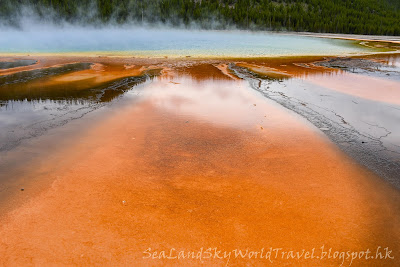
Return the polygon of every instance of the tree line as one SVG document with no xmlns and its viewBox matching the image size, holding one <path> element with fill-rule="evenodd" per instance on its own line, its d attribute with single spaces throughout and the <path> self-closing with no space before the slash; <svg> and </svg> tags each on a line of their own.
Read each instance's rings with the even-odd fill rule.
<svg viewBox="0 0 400 267">
<path fill-rule="evenodd" d="M 299 31 L 330 33 L 370 34 L 379 35 L 400 35 L 400 0 L 252 0 L 129 0 L 0 0 L 0 21 L 7 24 L 17 26 L 21 17 L 33 14 L 40 18 L 49 19 L 56 23 L 64 21 L 81 24 L 109 24 L 140 23 L 153 24 L 161 23 L 181 27 L 199 27 L 205 29 L 226 29 L 233 28 L 254 30 Z"/>
</svg>

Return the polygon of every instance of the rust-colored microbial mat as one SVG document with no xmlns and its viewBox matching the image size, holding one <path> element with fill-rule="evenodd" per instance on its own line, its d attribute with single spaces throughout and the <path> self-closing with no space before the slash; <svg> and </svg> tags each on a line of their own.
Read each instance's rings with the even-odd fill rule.
<svg viewBox="0 0 400 267">
<path fill-rule="evenodd" d="M 24 175 L 53 181 L 38 193 L 1 218 L 0 231 L 0 265 L 9 266 L 87 265 L 132 266 L 178 265 L 182 266 L 197 265 L 261 266 L 267 264 L 313 266 L 359 266 L 396 265 L 400 256 L 400 198 L 398 192 L 344 154 L 316 128 L 298 115 L 283 108 L 252 90 L 245 81 L 236 79 L 226 69 L 226 65 L 202 64 L 185 68 L 165 69 L 160 77 L 141 85 L 139 97 L 130 100 L 129 94 L 101 120 L 95 120 L 85 126 L 73 140 L 36 160 Z M 335 252 L 360 253 L 369 249 L 374 258 L 379 247 L 382 255 L 386 256 L 384 249 L 388 248 L 395 259 L 340 258 Z M 98 69 L 82 70 L 76 78 L 70 74 L 54 78 L 53 82 L 72 81 L 96 76 Z M 314 248 L 313 258 L 307 257 L 294 258 L 280 252 L 296 251 L 300 253 L 304 250 L 311 253 Z M 226 254 L 236 249 L 251 253 L 244 257 Z M 173 257 L 183 250 L 186 256 L 176 259 L 164 258 L 172 252 Z M 269 258 L 264 255 L 271 249 L 278 249 L 279 254 L 272 253 Z M 199 253 L 203 249 L 201 258 L 192 257 L 190 252 Z M 323 256 L 331 248 L 331 257 Z M 207 78 L 206 72 L 212 73 L 212 78 Z M 264 249 L 265 254 L 256 254 Z"/>
</svg>

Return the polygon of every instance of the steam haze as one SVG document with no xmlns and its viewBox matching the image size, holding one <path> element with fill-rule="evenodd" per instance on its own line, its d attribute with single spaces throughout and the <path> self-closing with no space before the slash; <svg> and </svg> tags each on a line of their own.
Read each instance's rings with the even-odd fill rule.
<svg viewBox="0 0 400 267">
<path fill-rule="evenodd" d="M 211 14 L 207 20 L 207 28 L 214 30 L 202 30 L 204 23 L 200 25 L 193 22 L 184 23 L 178 19 L 171 21 L 159 19 L 156 13 L 152 21 L 138 21 L 136 12 L 122 23 L 118 22 L 119 14 L 117 9 L 106 21 L 99 19 L 99 12 L 95 4 L 91 1 L 88 8 L 75 11 L 81 17 L 68 20 L 61 18 L 53 9 L 40 7 L 39 12 L 28 6 L 23 6 L 17 13 L 12 22 L 3 19 L 0 25 L 0 53 L 54 53 L 89 52 L 96 54 L 127 54 L 137 56 L 155 57 L 168 56 L 214 56 L 229 57 L 248 56 L 255 57 L 266 56 L 322 54 L 320 55 L 359 53 L 366 50 L 362 47 L 351 46 L 348 42 L 339 40 L 334 41 L 315 38 L 286 35 L 263 32 L 254 32 L 238 30 L 226 23 L 221 24 L 220 18 L 213 19 Z M 224 27 L 226 30 L 215 30 Z"/>
</svg>

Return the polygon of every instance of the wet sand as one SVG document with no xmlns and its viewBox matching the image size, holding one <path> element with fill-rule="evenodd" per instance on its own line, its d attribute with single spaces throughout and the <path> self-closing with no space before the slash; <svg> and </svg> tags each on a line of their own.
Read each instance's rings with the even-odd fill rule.
<svg viewBox="0 0 400 267">
<path fill-rule="evenodd" d="M 309 59 L 303 60 L 303 63 L 290 62 L 285 64 L 278 64 L 252 61 L 256 63 L 240 62 L 235 63 L 236 66 L 243 67 L 250 70 L 265 79 L 280 80 L 290 79 L 292 77 L 300 78 L 317 85 L 339 91 L 343 93 L 375 101 L 393 104 L 400 105 L 400 80 L 391 80 L 387 77 L 367 76 L 361 76 L 353 69 L 360 69 L 356 62 L 353 63 L 349 62 L 349 66 L 345 67 L 350 71 L 347 72 L 342 69 L 334 69 L 339 63 L 333 62 L 329 64 L 322 65 L 320 60 L 313 62 Z M 381 68 L 385 61 L 378 56 L 370 60 L 366 59 L 365 67 L 370 73 L 379 72 L 377 68 Z M 396 79 L 399 77 L 399 69 L 387 67 L 386 71 L 382 71 L 384 75 L 389 76 L 394 73 Z M 373 65 L 377 60 L 381 60 L 378 66 Z"/>
<path fill-rule="evenodd" d="M 355 74 L 347 73 L 349 74 L 344 74 L 339 77 L 332 75 L 319 76 L 313 77 L 309 77 L 307 80 L 318 85 L 332 88 L 341 92 L 370 100 L 400 105 L 400 82 L 390 81 L 377 78 L 373 77 L 364 77 L 360 79 L 359 75 Z M 368 90 L 364 89 L 368 87 Z M 330 85 L 334 84 L 334 86 Z"/>
<path fill-rule="evenodd" d="M 0 228 L 0 265 L 30 265 L 200 265 L 202 261 L 195 259 L 147 259 L 145 251 L 197 251 L 201 248 L 216 248 L 229 251 L 236 249 L 267 250 L 271 247 L 297 251 L 314 249 L 318 257 L 322 246 L 328 251 L 355 252 L 370 249 L 374 257 L 377 247 L 389 247 L 395 259 L 355 259 L 351 265 L 380 265 L 395 266 L 400 256 L 400 197 L 399 192 L 344 154 L 316 128 L 300 116 L 283 108 L 250 88 L 246 81 L 233 79 L 224 62 L 187 63 L 174 67 L 164 62 L 162 75 L 151 82 L 141 85 L 142 90 L 129 93 L 102 118 L 84 117 L 77 123 L 67 124 L 50 132 L 53 139 L 68 138 L 68 128 L 77 127 L 70 143 L 66 140 L 26 164 L 22 180 L 33 176 L 36 181 L 46 181 L 28 198 L 20 197 L 30 191 L 29 183 L 11 198 L 21 199 L 8 213 L 2 214 Z M 350 263 L 349 259 L 287 259 L 280 256 L 271 259 L 276 265 L 336 266 Z M 235 259 L 232 254 L 229 266 L 264 265 L 270 261 L 264 259 Z M 204 264 L 224 265 L 229 261 L 225 258 L 204 259 Z M 45 145 L 48 134 L 34 140 Z"/>
<path fill-rule="evenodd" d="M 248 80 L 253 88 L 269 98 L 306 118 L 321 130 L 345 152 L 360 163 L 380 176 L 396 187 L 400 188 L 399 172 L 400 168 L 400 142 L 398 122 L 400 118 L 398 97 L 400 97 L 400 81 L 399 54 L 391 55 L 372 55 L 364 57 L 345 57 L 317 59 L 313 62 L 306 58 L 299 59 L 289 62 L 249 61 L 245 64 L 237 63 L 231 66 L 241 77 Z M 268 72 L 269 68 L 288 74 L 289 78 L 276 78 Z"/>
</svg>

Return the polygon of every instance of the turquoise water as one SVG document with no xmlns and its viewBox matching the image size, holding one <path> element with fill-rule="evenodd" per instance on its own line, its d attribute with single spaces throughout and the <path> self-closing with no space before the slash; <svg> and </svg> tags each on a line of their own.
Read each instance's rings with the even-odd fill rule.
<svg viewBox="0 0 400 267">
<path fill-rule="evenodd" d="M 0 29 L 0 53 L 60 53 L 87 52 L 120 53 L 141 56 L 200 56 L 248 57 L 298 55 L 340 55 L 361 53 L 370 51 L 369 49 L 350 41 L 328 39 L 282 34 L 260 32 L 256 33 L 241 31 L 198 31 L 163 29 L 126 28 L 89 28 L 67 27 L 59 28 L 51 27 L 36 27 L 26 30 L 20 30 Z"/>
</svg>

